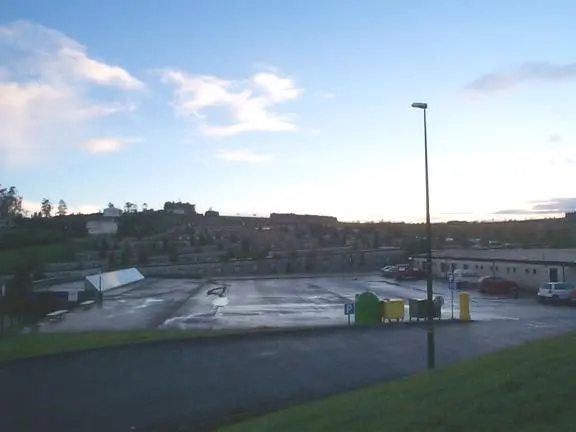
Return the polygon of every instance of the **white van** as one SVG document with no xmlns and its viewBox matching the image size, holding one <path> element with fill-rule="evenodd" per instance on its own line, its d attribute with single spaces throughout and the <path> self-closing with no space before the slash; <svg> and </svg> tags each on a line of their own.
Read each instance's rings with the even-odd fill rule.
<svg viewBox="0 0 576 432">
<path fill-rule="evenodd" d="M 472 286 L 477 285 L 480 275 L 471 270 L 457 269 L 452 272 L 454 283 L 458 286 Z"/>
</svg>

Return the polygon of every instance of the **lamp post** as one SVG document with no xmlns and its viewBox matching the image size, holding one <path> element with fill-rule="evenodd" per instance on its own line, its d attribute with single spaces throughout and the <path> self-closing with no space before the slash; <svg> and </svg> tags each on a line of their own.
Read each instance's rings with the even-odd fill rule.
<svg viewBox="0 0 576 432">
<path fill-rule="evenodd" d="M 427 319 L 428 323 L 427 334 L 427 364 L 429 369 L 435 368 L 435 347 L 433 321 L 434 317 L 433 290 L 432 267 L 432 234 L 430 216 L 429 178 L 428 167 L 427 123 L 426 114 L 428 106 L 427 103 L 420 102 L 416 102 L 411 104 L 412 108 L 423 110 L 424 132 L 424 156 L 425 162 L 426 216 L 426 262 L 427 284 L 427 307 L 428 315 Z"/>
</svg>

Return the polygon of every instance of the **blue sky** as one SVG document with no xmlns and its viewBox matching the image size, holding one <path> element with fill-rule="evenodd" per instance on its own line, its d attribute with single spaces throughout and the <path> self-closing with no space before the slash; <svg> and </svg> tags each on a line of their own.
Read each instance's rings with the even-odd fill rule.
<svg viewBox="0 0 576 432">
<path fill-rule="evenodd" d="M 31 209 L 44 197 L 66 200 L 71 209 L 85 211 L 102 207 L 110 201 L 119 206 L 127 201 L 159 207 L 167 200 L 191 201 L 203 212 L 211 206 L 224 214 L 266 214 L 273 211 L 336 215 L 342 220 L 423 220 L 424 196 L 422 113 L 409 107 L 414 100 L 428 102 L 431 208 L 434 220 L 522 218 L 553 214 L 573 204 L 576 155 L 576 52 L 574 48 L 576 3 L 568 1 L 388 1 L 296 0 L 288 2 L 264 1 L 109 0 L 62 1 L 4 0 L 0 20 L 0 183 L 17 186 Z"/>
</svg>

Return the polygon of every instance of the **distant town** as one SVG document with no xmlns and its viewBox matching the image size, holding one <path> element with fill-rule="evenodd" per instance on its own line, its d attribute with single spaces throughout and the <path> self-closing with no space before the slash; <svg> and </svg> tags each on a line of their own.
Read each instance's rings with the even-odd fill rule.
<svg viewBox="0 0 576 432">
<path fill-rule="evenodd" d="M 69 214 L 64 200 L 54 204 L 49 199 L 42 200 L 40 212 L 27 215 L 22 208 L 22 198 L 14 187 L 0 189 L 0 274 L 11 275 L 24 267 L 33 272 L 34 278 L 73 277 L 136 265 L 147 269 L 148 274 L 179 271 L 183 274 L 196 276 L 260 273 L 284 273 L 374 270 L 389 262 L 425 252 L 425 224 L 381 222 L 375 223 L 340 223 L 336 217 L 273 213 L 268 217 L 224 216 L 211 209 L 202 214 L 197 212 L 194 204 L 186 202 L 166 202 L 161 210 L 151 210 L 145 203 L 140 206 L 127 202 L 121 208 L 110 203 L 97 214 Z M 433 250 L 468 249 L 576 248 L 576 223 L 572 212 L 564 218 L 483 223 L 454 221 L 433 224 Z"/>
</svg>

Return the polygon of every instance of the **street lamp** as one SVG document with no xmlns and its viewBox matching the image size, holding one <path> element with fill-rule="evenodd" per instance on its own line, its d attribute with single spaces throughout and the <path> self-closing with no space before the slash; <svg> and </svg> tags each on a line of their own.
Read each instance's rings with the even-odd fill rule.
<svg viewBox="0 0 576 432">
<path fill-rule="evenodd" d="M 434 317 L 433 290 L 432 267 L 432 234 L 430 216 L 429 178 L 428 169 L 427 123 L 426 120 L 426 112 L 428 107 L 427 103 L 420 102 L 416 102 L 411 105 L 414 108 L 423 110 L 424 130 L 424 148 L 425 170 L 426 206 L 426 261 L 427 283 L 427 306 L 428 315 L 427 319 L 428 323 L 427 336 L 427 364 L 429 369 L 435 368 L 435 347 L 433 321 Z"/>
</svg>

